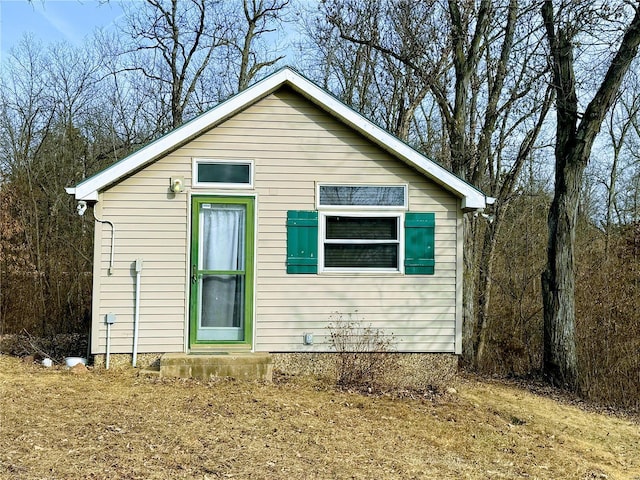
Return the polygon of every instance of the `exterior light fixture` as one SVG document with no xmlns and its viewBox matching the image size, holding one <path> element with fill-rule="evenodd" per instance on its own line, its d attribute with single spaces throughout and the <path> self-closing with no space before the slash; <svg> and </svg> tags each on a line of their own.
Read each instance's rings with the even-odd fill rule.
<svg viewBox="0 0 640 480">
<path fill-rule="evenodd" d="M 78 202 L 76 209 L 79 216 L 82 216 L 85 212 L 87 208 L 87 202 L 82 200 Z"/>
<path fill-rule="evenodd" d="M 170 188 L 171 192 L 175 194 L 180 193 L 184 191 L 184 177 L 179 176 L 181 177 L 171 177 L 170 182 Z"/>
</svg>

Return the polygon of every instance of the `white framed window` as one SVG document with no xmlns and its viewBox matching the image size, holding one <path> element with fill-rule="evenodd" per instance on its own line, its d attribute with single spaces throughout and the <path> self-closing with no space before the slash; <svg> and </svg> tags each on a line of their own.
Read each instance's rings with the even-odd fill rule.
<svg viewBox="0 0 640 480">
<path fill-rule="evenodd" d="M 338 184 L 317 184 L 316 203 L 319 210 L 323 208 L 368 209 L 399 209 L 406 210 L 408 207 L 407 185 L 360 185 L 348 184 L 344 185 Z"/>
<path fill-rule="evenodd" d="M 319 238 L 320 242 L 319 261 L 320 271 L 331 272 L 352 272 L 356 271 L 367 272 L 377 271 L 382 272 L 401 272 L 403 264 L 403 244 L 404 238 L 402 213 L 362 211 L 348 210 L 350 211 L 328 211 L 319 213 Z"/>
<path fill-rule="evenodd" d="M 223 160 L 204 158 L 193 158 L 193 186 L 198 187 L 239 188 L 253 188 L 254 165 L 252 161 L 248 160 Z"/>
<path fill-rule="evenodd" d="M 317 183 L 316 201 L 319 215 L 319 270 L 329 272 L 370 272 L 374 271 L 387 272 L 401 272 L 403 268 L 403 215 L 408 206 L 406 185 L 342 184 L 327 184 Z"/>
</svg>

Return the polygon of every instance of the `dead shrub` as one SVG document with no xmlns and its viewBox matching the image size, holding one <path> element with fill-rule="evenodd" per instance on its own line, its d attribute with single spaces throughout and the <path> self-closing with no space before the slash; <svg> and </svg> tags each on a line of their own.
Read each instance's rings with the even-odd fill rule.
<svg viewBox="0 0 640 480">
<path fill-rule="evenodd" d="M 640 410 L 640 354 L 640 315 L 640 247 L 640 224 L 624 227 L 611 232 L 608 237 L 600 231 L 590 234 L 590 240 L 584 247 L 579 256 L 576 295 L 577 319 L 576 332 L 579 363 L 581 393 L 588 399 L 613 406 Z"/>
<path fill-rule="evenodd" d="M 330 342 L 336 352 L 336 382 L 339 387 L 370 391 L 388 389 L 393 384 L 392 379 L 398 368 L 398 358 L 393 347 L 393 334 L 387 335 L 381 329 L 376 329 L 371 326 L 363 326 L 357 317 L 357 313 L 347 315 L 337 312 L 331 317 L 331 322 L 328 327 L 330 334 Z"/>
<path fill-rule="evenodd" d="M 25 330 L 19 334 L 8 334 L 0 336 L 0 354 L 5 354 L 19 357 L 32 356 L 37 359 L 48 357 L 61 364 L 64 358 L 70 356 L 75 356 L 84 357 L 87 353 L 87 345 L 88 339 L 87 335 L 77 334 L 60 334 L 44 337 L 34 336 Z"/>
<path fill-rule="evenodd" d="M 515 197 L 506 213 L 496 242 L 492 276 L 491 297 L 489 314 L 492 318 L 492 329 L 489 333 L 489 339 L 483 364 L 479 366 L 483 373 L 511 376 L 524 376 L 539 371 L 542 366 L 543 338 L 543 324 L 541 284 L 540 279 L 546 262 L 545 251 L 547 238 L 546 215 L 549 200 L 544 191 L 533 188 L 530 193 Z"/>
</svg>

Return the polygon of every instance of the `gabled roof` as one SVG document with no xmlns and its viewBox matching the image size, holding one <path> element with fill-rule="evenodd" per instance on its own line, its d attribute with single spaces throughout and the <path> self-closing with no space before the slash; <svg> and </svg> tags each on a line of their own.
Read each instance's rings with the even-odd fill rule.
<svg viewBox="0 0 640 480">
<path fill-rule="evenodd" d="M 493 199 L 489 199 L 480 191 L 436 163 L 430 160 L 399 139 L 373 123 L 297 72 L 287 67 L 267 77 L 215 107 L 77 185 L 66 189 L 67 193 L 74 195 L 77 200 L 97 201 L 99 192 L 165 155 L 282 87 L 287 86 L 305 97 L 320 108 L 361 134 L 377 145 L 417 170 L 461 199 L 461 205 L 464 210 L 484 209 Z"/>
</svg>

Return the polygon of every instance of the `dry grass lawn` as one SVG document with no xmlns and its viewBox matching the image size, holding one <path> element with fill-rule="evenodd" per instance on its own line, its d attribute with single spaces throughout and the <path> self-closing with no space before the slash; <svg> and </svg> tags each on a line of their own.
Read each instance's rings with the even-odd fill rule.
<svg viewBox="0 0 640 480">
<path fill-rule="evenodd" d="M 0 479 L 164 479 L 175 478 L 202 479 L 232 478 L 239 479 L 390 479 L 449 478 L 640 479 L 640 426 L 633 421 L 589 412 L 509 386 L 466 380 L 457 385 L 458 392 L 435 399 L 378 397 L 341 392 L 313 380 L 291 379 L 265 384 L 222 380 L 206 384 L 193 381 L 165 380 L 139 375 L 131 370 L 112 371 L 96 370 L 80 376 L 60 368 L 47 369 L 0 355 Z"/>
</svg>

